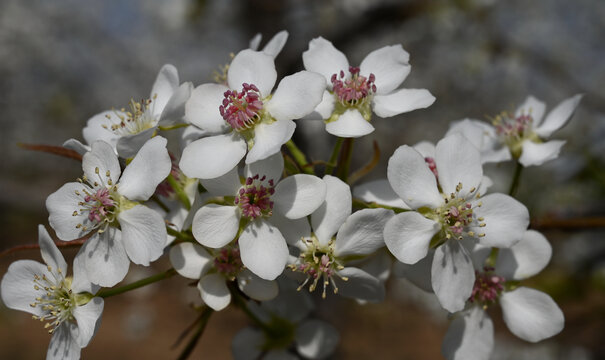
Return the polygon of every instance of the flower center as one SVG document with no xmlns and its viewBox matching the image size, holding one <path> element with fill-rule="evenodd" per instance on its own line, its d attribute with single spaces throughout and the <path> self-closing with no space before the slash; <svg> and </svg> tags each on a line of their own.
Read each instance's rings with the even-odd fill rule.
<svg viewBox="0 0 605 360">
<path fill-rule="evenodd" d="M 331 80 L 333 87 L 333 92 L 340 103 L 347 106 L 356 106 L 363 103 L 376 92 L 376 87 L 374 83 L 375 79 L 374 74 L 370 74 L 368 78 L 360 75 L 360 68 L 356 67 L 349 67 L 349 71 L 352 77 L 345 79 L 345 72 L 341 70 L 339 74 L 333 74 Z"/>
<path fill-rule="evenodd" d="M 34 319 L 42 322 L 46 322 L 45 327 L 51 335 L 61 323 L 65 321 L 74 319 L 72 312 L 76 305 L 76 300 L 71 288 L 72 279 L 69 277 L 65 277 L 60 268 L 54 273 L 49 265 L 48 270 L 52 277 L 52 279 L 45 275 L 34 275 L 34 289 L 39 293 L 34 302 L 29 305 L 33 308 L 40 307 L 43 313 L 41 316 L 33 316 Z"/>
<path fill-rule="evenodd" d="M 83 199 L 78 203 L 79 209 L 74 211 L 71 215 L 76 216 L 87 213 L 87 217 L 93 228 L 97 228 L 103 225 L 112 223 L 115 219 L 119 205 L 114 196 L 115 191 L 117 191 L 117 185 L 114 185 L 111 179 L 109 170 L 106 172 L 105 177 L 102 177 L 97 166 L 95 173 L 99 181 L 91 181 L 84 176 L 83 179 L 78 179 L 78 181 L 89 186 L 84 186 L 81 191 L 76 190 L 75 195 Z M 88 228 L 87 224 L 78 223 L 75 227 L 85 232 Z M 105 227 L 102 227 L 99 231 L 104 231 Z"/>
<path fill-rule="evenodd" d="M 219 108 L 220 113 L 224 120 L 235 130 L 239 132 L 251 129 L 260 120 L 263 107 L 263 103 L 261 99 L 259 89 L 253 84 L 242 83 L 243 90 L 240 92 L 233 90 L 229 90 L 224 93 L 224 98 L 222 104 Z"/>
<path fill-rule="evenodd" d="M 323 282 L 323 287 L 322 298 L 326 297 L 327 288 L 331 283 L 334 294 L 338 293 L 338 288 L 333 278 L 337 276 L 346 282 L 348 278 L 342 276 L 337 272 L 344 268 L 337 258 L 333 255 L 333 240 L 327 245 L 321 246 L 317 238 L 313 236 L 310 238 L 303 238 L 302 241 L 306 246 L 306 250 L 302 251 L 297 262 L 289 266 L 292 271 L 299 272 L 307 275 L 306 279 L 298 288 L 299 291 L 310 282 L 309 291 L 313 292 L 316 288 L 320 280 Z"/>
<path fill-rule="evenodd" d="M 258 217 L 271 217 L 274 203 L 271 200 L 271 195 L 273 195 L 275 191 L 273 178 L 267 181 L 265 176 L 259 177 L 261 175 L 257 174 L 252 177 L 248 177 L 244 185 L 239 191 L 235 199 L 235 204 L 238 205 L 242 212 L 242 216 L 252 220 L 256 219 Z"/>
<path fill-rule="evenodd" d="M 128 135 L 137 134 L 143 131 L 154 127 L 159 120 L 157 117 L 153 116 L 153 102 L 156 96 L 151 99 L 144 99 L 139 102 L 135 102 L 132 98 L 128 105 L 128 109 L 124 108 L 120 109 L 120 112 L 114 110 L 114 115 L 107 114 L 106 118 L 111 121 L 111 125 L 103 124 L 102 127 L 111 131 L 117 135 L 123 136 Z"/>
<path fill-rule="evenodd" d="M 505 112 L 492 119 L 492 123 L 496 129 L 496 133 L 507 146 L 515 158 L 520 158 L 522 151 L 522 145 L 524 140 L 528 139 L 538 143 L 542 141 L 539 138 L 533 131 L 533 124 L 534 120 L 530 112 L 526 113 L 522 113 L 520 116 L 515 117 Z"/>
<path fill-rule="evenodd" d="M 503 277 L 493 274 L 494 268 L 490 267 L 484 267 L 484 272 L 475 271 L 476 277 L 471 296 L 470 295 L 469 302 L 475 302 L 486 307 L 495 303 L 502 292 L 504 288 L 505 279 Z"/>
<path fill-rule="evenodd" d="M 241 261 L 239 247 L 233 248 L 222 248 L 219 253 L 215 257 L 214 262 L 214 266 L 217 270 L 220 273 L 230 280 L 234 280 L 236 276 L 241 270 L 243 265 Z"/>
</svg>

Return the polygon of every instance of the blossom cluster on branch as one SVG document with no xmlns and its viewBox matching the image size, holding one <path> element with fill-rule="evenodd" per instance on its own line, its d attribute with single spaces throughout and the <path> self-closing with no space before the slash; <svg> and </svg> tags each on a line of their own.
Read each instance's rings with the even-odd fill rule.
<svg viewBox="0 0 605 360">
<path fill-rule="evenodd" d="M 215 82 L 194 86 L 189 82 L 181 83 L 176 67 L 167 64 L 160 69 L 148 99 L 129 101 L 127 107 L 103 111 L 89 119 L 83 131 L 84 142 L 71 138 L 62 145 L 82 155 L 82 177 L 59 188 L 46 199 L 50 227 L 61 241 L 84 240 L 68 273 L 68 264 L 43 225 L 39 225 L 39 246 L 45 265 L 28 259 L 13 262 L 1 282 L 1 298 L 7 307 L 32 313 L 52 334 L 46 359 L 78 359 L 100 326 L 105 299 L 177 274 L 195 281 L 200 296 L 194 341 L 201 335 L 212 312 L 234 305 L 250 317 L 253 324 L 233 337 L 232 354 L 237 359 L 320 359 L 330 356 L 339 344 L 338 330 L 313 316 L 314 303 L 308 293 L 351 298 L 362 304 L 385 299 L 385 284 L 391 276 L 403 277 L 434 296 L 452 318 L 441 349 L 447 359 L 489 359 L 494 345 L 494 327 L 486 309 L 498 304 L 509 330 L 520 338 L 534 343 L 559 333 L 564 325 L 563 313 L 548 294 L 521 285 L 521 281 L 540 272 L 549 262 L 552 250 L 545 236 L 528 228 L 531 214 L 513 195 L 523 167 L 540 165 L 557 157 L 565 141 L 547 139 L 570 119 L 582 95 L 564 100 L 544 117 L 545 105 L 531 95 L 514 113 L 501 113 L 488 122 L 467 119 L 456 122 L 439 142 L 400 146 L 389 159 L 386 177 L 353 187 L 353 181 L 368 174 L 377 161 L 352 174 L 350 168 L 354 139 L 374 132 L 373 121 L 428 107 L 436 100 L 427 89 L 400 88 L 410 71 L 409 54 L 399 45 L 382 47 L 368 54 L 358 66 L 351 65 L 345 55 L 324 38 L 312 39 L 302 57 L 305 69 L 278 80 L 274 61 L 289 37 L 286 31 L 276 34 L 261 51 L 258 36 L 215 75 Z M 323 121 L 327 132 L 337 137 L 335 148 L 327 161 L 311 162 L 292 140 L 298 121 Z M 484 162 L 516 161 L 510 194 L 490 193 L 491 180 L 483 172 Z M 138 282 L 120 286 L 132 263 L 146 266 L 166 255 L 173 268 Z M 176 132 L 180 143 L 168 145 L 167 132 Z"/>
</svg>

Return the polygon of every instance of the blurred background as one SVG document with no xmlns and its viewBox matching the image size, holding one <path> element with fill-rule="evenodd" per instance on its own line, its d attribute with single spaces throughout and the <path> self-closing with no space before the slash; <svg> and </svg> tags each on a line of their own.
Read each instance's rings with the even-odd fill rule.
<svg viewBox="0 0 605 360">
<path fill-rule="evenodd" d="M 256 33 L 262 33 L 264 43 L 280 30 L 289 30 L 290 38 L 276 61 L 279 77 L 302 69 L 302 53 L 314 37 L 325 36 L 356 65 L 371 51 L 385 45 L 400 44 L 409 52 L 412 70 L 402 87 L 429 89 L 437 99 L 432 107 L 389 119 L 373 119 L 376 132 L 355 143 L 354 170 L 372 158 L 372 141 L 377 141 L 382 152 L 379 166 L 365 180 L 384 178 L 387 160 L 398 146 L 426 140 L 437 142 L 445 133 L 451 121 L 467 117 L 483 120 L 504 110 L 512 111 L 530 94 L 546 102 L 547 110 L 576 93 L 586 94 L 571 122 L 552 137 L 568 140 L 559 159 L 523 172 L 518 198 L 528 206 L 536 228 L 543 232 L 554 246 L 553 260 L 544 272 L 525 283 L 549 293 L 564 310 L 567 325 L 561 334 L 538 344 L 525 343 L 508 332 L 496 308 L 491 314 L 496 324 L 496 349 L 493 359 L 605 359 L 605 227 L 605 45 L 605 3 L 601 0 L 546 0 L 542 1 L 448 0 L 391 1 L 387 0 L 174 0 L 170 1 L 4 0 L 0 4 L 0 230 L 0 250 L 37 241 L 37 224 L 48 224 L 44 201 L 50 193 L 81 175 L 81 165 L 76 161 L 18 148 L 17 142 L 58 145 L 70 138 L 82 139 L 81 130 L 89 117 L 103 110 L 123 106 L 131 99 L 147 98 L 160 66 L 169 62 L 177 67 L 181 80 L 200 84 L 212 81 L 212 73 L 243 48 Z M 317 314 L 332 322 L 341 332 L 341 341 L 334 359 L 440 359 L 440 344 L 447 327 L 447 316 L 430 297 L 400 279 L 388 283 L 388 298 L 384 304 L 362 306 L 333 297 L 324 302 Z M 189 305 L 196 300 L 196 291 L 187 287 L 187 281 L 177 278 L 107 300 L 99 333 L 82 355 L 85 359 L 176 358 L 180 350 L 170 348 L 195 316 Z M 28 316 L 0 305 L 0 359 L 35 359 L 44 357 L 49 337 L 43 327 Z M 231 337 L 248 322 L 237 310 L 227 310 L 214 315 L 192 358 L 229 359 Z M 314 160 L 326 160 L 335 138 L 324 133 L 322 126 L 299 122 L 295 141 L 308 150 Z M 507 191 L 513 171 L 512 163 L 486 168 L 496 183 L 492 191 Z M 22 258 L 39 259 L 39 250 L 17 252 L 0 258 L 0 273 L 5 273 L 9 263 Z M 133 268 L 126 282 L 169 268 L 164 259 L 149 269 Z"/>
</svg>

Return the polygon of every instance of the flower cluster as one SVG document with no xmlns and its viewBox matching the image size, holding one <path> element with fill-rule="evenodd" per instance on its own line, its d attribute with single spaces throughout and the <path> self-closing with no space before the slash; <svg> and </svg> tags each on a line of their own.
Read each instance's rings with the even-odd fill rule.
<svg viewBox="0 0 605 360">
<path fill-rule="evenodd" d="M 180 83 L 176 67 L 167 64 L 160 70 L 148 99 L 127 101 L 129 107 L 101 112 L 90 119 L 83 131 L 84 143 L 71 138 L 63 146 L 82 154 L 82 177 L 59 188 L 46 199 L 50 226 L 60 240 L 81 244 L 69 277 L 65 259 L 42 225 L 39 245 L 45 265 L 27 259 L 13 263 L 2 280 L 2 299 L 8 307 L 32 313 L 52 334 L 47 359 L 76 359 L 97 331 L 106 298 L 176 274 L 196 281 L 200 301 L 198 325 L 202 331 L 212 311 L 219 311 L 231 305 L 242 309 L 254 323 L 232 339 L 235 359 L 284 358 L 326 358 L 334 352 L 339 338 L 336 328 L 311 316 L 313 307 L 310 293 L 319 292 L 323 299 L 336 294 L 362 302 L 383 302 L 393 263 L 401 275 L 434 294 L 443 308 L 454 315 L 443 343 L 443 354 L 449 359 L 488 359 L 492 350 L 494 329 L 486 309 L 499 303 L 508 329 L 520 338 L 534 342 L 557 334 L 563 327 L 563 313 L 548 295 L 520 285 L 520 281 L 543 270 L 550 258 L 552 248 L 542 234 L 528 228 L 531 217 L 526 207 L 510 194 L 490 193 L 491 180 L 484 174 L 483 163 L 514 159 L 523 166 L 538 165 L 557 156 L 564 142 L 545 139 L 568 121 L 581 98 L 579 94 L 561 103 L 541 121 L 545 105 L 531 96 L 513 115 L 504 112 L 493 119 L 491 125 L 474 120 L 457 121 L 437 144 L 401 145 L 389 159 L 386 178 L 353 187 L 349 166 L 354 138 L 372 134 L 374 115 L 385 118 L 430 106 L 435 99 L 428 90 L 398 88 L 410 72 L 409 55 L 400 45 L 382 47 L 368 54 L 358 67 L 350 65 L 346 56 L 324 38 L 312 39 L 302 57 L 305 69 L 278 81 L 274 62 L 289 34 L 281 31 L 259 52 L 260 36 L 235 55 L 215 84 Z M 323 119 L 327 132 L 339 138 L 329 162 L 310 162 L 292 140 L 298 120 Z M 146 281 L 116 287 L 126 276 L 131 263 L 147 266 L 166 254 L 173 268 Z M 182 152 L 169 153 L 167 135 L 176 131 Z"/>
</svg>

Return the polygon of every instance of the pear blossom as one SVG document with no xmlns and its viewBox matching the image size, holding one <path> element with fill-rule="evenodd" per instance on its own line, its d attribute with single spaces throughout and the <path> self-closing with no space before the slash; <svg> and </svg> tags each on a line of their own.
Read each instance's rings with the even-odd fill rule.
<svg viewBox="0 0 605 360">
<path fill-rule="evenodd" d="M 228 306 L 231 300 L 231 294 L 227 285 L 227 281 L 235 281 L 241 291 L 251 298 L 260 301 L 269 300 L 277 296 L 278 288 L 276 282 L 262 279 L 243 267 L 239 254 L 239 248 L 235 246 L 229 246 L 218 249 L 212 254 L 198 244 L 188 243 L 181 243 L 172 247 L 170 251 L 170 259 L 173 266 L 180 275 L 192 279 L 199 279 L 198 286 L 202 300 L 215 311 L 219 311 Z"/>
<path fill-rule="evenodd" d="M 566 142 L 562 140 L 547 140 L 553 133 L 564 126 L 571 118 L 583 95 L 578 94 L 561 102 L 543 118 L 546 107 L 544 103 L 532 96 L 527 97 L 523 104 L 518 107 L 513 115 L 505 112 L 492 119 L 492 125 L 476 120 L 466 119 L 454 124 L 447 133 L 461 132 L 481 151 L 482 162 L 497 162 L 509 160 L 513 158 L 518 159 L 519 163 L 525 167 L 541 165 L 546 162 L 557 158 L 561 148 Z"/>
<path fill-rule="evenodd" d="M 533 289 L 517 285 L 517 282 L 537 274 L 548 264 L 553 250 L 546 238 L 537 231 L 528 230 L 519 242 L 507 249 L 500 249 L 495 268 L 484 268 L 484 271 L 478 271 L 472 294 L 464 311 L 455 314 L 442 344 L 442 352 L 447 359 L 465 359 L 476 360 L 489 359 L 493 348 L 494 340 L 493 324 L 486 309 L 496 303 L 500 303 L 505 324 L 513 334 L 526 341 L 537 342 L 555 335 L 563 329 L 564 323 L 563 313 L 551 297 L 544 293 Z"/>
<path fill-rule="evenodd" d="M 140 101 L 130 100 L 127 108 L 108 110 L 95 115 L 89 119 L 86 126 L 83 130 L 83 136 L 87 144 L 91 144 L 99 140 L 105 141 L 114 147 L 115 151 L 123 158 L 132 158 L 138 151 L 155 133 L 158 127 L 172 125 L 183 120 L 185 113 L 185 104 L 191 93 L 193 86 L 190 81 L 179 85 L 179 78 L 177 70 L 173 65 L 166 64 L 160 70 L 153 85 L 149 98 Z M 90 150 L 89 146 L 85 145 L 74 139 L 70 139 L 63 145 L 82 154 Z"/>
<path fill-rule="evenodd" d="M 320 75 L 306 71 L 302 71 L 282 79 L 274 93 L 270 94 L 277 77 L 273 57 L 264 53 L 246 49 L 237 54 L 229 67 L 227 76 L 228 86 L 220 84 L 203 84 L 194 89 L 186 105 L 185 112 L 186 120 L 204 131 L 208 136 L 192 142 L 184 149 L 179 166 L 187 176 L 202 179 L 212 179 L 223 175 L 235 167 L 245 155 L 247 164 L 264 159 L 280 151 L 281 146 L 291 138 L 295 128 L 294 119 L 300 118 L 311 112 L 320 102 L 326 81 Z"/>
<path fill-rule="evenodd" d="M 344 296 L 371 302 L 378 302 L 384 299 L 384 284 L 376 277 L 360 268 L 359 260 L 373 254 L 384 246 L 383 233 L 384 225 L 393 215 L 392 210 L 380 209 L 365 209 L 352 213 L 352 201 L 350 187 L 338 178 L 326 174 L 323 179 L 327 189 L 325 202 L 311 214 L 311 227 L 306 219 L 299 220 L 286 235 L 289 242 L 299 249 L 298 257 L 290 263 L 290 269 L 304 279 L 299 288 L 309 285 L 309 291 L 314 291 L 318 286 L 322 287 L 322 298 L 326 297 L 327 290 L 331 285 L 333 292 Z M 375 257 L 375 264 L 364 264 L 369 267 L 378 266 L 378 273 L 382 271 L 380 264 L 385 264 L 382 257 Z"/>
<path fill-rule="evenodd" d="M 193 220 L 192 232 L 197 241 L 203 245 L 212 248 L 220 248 L 228 244 L 238 237 L 241 259 L 244 266 L 263 279 L 272 280 L 282 273 L 288 258 L 288 248 L 283 233 L 288 232 L 293 225 L 292 220 L 305 217 L 317 209 L 326 197 L 326 185 L 321 179 L 311 175 L 299 174 L 280 180 L 284 165 L 282 155 L 279 153 L 262 160 L 245 166 L 243 180 L 239 177 L 237 167 L 217 179 L 201 180 L 202 185 L 213 195 L 232 197 L 233 204 L 222 205 L 208 204 L 198 210 Z"/>
<path fill-rule="evenodd" d="M 303 62 L 306 69 L 324 75 L 328 85 L 324 92 L 322 101 L 308 119 L 323 119 L 328 133 L 341 137 L 358 137 L 366 135 L 374 131 L 374 127 L 370 123 L 373 111 L 377 116 L 385 118 L 429 106 L 436 100 L 426 89 L 397 89 L 410 72 L 409 55 L 400 45 L 388 46 L 376 50 L 367 55 L 358 67 L 351 66 L 344 54 L 334 47 L 332 43 L 320 36 L 309 43 L 309 49 L 303 53 Z"/>
<path fill-rule="evenodd" d="M 52 335 L 47 353 L 47 359 L 79 359 L 82 348 L 86 347 L 98 329 L 104 305 L 104 299 L 91 295 L 97 292 L 98 287 L 90 283 L 80 262 L 76 259 L 74 263 L 73 277 L 67 275 L 67 264 L 63 256 L 50 237 L 44 226 L 39 225 L 39 242 L 42 258 L 45 264 L 30 260 L 19 260 L 11 264 L 0 285 L 2 300 L 6 306 L 12 309 L 24 311 L 33 315 L 33 319 L 46 323 L 44 327 Z"/>
<path fill-rule="evenodd" d="M 461 134 L 454 134 L 439 141 L 435 149 L 434 170 L 420 153 L 407 145 L 398 148 L 389 161 L 387 173 L 390 186 L 413 211 L 397 214 L 386 223 L 384 231 L 384 241 L 391 252 L 401 263 L 414 264 L 426 257 L 430 249 L 435 249 L 431 270 L 432 287 L 442 306 L 450 312 L 462 310 L 466 301 L 471 294 L 475 276 L 469 252 L 475 244 L 494 247 L 509 247 L 520 240 L 529 223 L 529 215 L 525 206 L 509 196 L 502 194 L 490 194 L 482 197 L 479 191 L 484 178 L 478 150 Z"/>
<path fill-rule="evenodd" d="M 166 149 L 166 138 L 155 137 L 145 143 L 131 162 L 122 173 L 118 159 L 111 145 L 103 141 L 97 141 L 92 144 L 91 151 L 84 155 L 82 164 L 84 175 L 80 182 L 71 182 L 66 184 L 47 198 L 46 205 L 49 212 L 49 223 L 61 240 L 70 241 L 92 234 L 81 248 L 77 256 L 81 259 L 90 281 L 98 285 L 109 287 L 114 285 L 124 278 L 128 270 L 130 261 L 146 266 L 161 255 L 167 240 L 167 234 L 164 221 L 161 215 L 141 203 L 153 195 L 157 186 L 169 175 L 171 168 L 170 158 Z"/>
<path fill-rule="evenodd" d="M 264 325 L 261 329 L 250 327 L 245 328 L 236 334 L 232 341 L 232 352 L 234 360 L 273 359 L 323 359 L 329 357 L 335 350 L 340 338 L 337 330 L 331 325 L 321 320 L 308 318 L 314 307 L 313 303 L 308 294 L 298 292 L 288 283 L 281 281 L 280 286 L 280 294 L 274 299 L 262 302 L 260 306 L 253 302 L 248 303 L 249 308 Z"/>
</svg>

